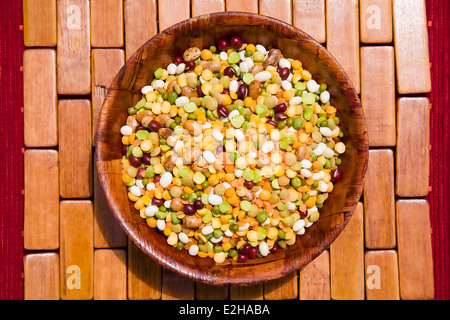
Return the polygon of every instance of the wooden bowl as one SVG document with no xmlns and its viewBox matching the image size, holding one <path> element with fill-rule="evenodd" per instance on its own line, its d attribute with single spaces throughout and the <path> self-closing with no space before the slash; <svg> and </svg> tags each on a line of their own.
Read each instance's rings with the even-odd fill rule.
<svg viewBox="0 0 450 320">
<path fill-rule="evenodd" d="M 343 229 L 351 217 L 362 193 L 364 180 L 368 159 L 368 138 L 363 112 L 359 98 L 345 72 L 328 51 L 308 35 L 290 25 L 268 17 L 251 14 L 233 12 L 204 15 L 177 24 L 163 31 L 144 44 L 127 62 L 117 75 L 110 88 L 100 114 L 96 138 L 96 160 L 100 182 L 111 210 L 126 233 L 141 250 L 165 267 L 193 280 L 216 285 L 247 285 L 282 277 L 306 265 L 331 245 Z M 134 208 L 132 203 L 127 197 L 127 189 L 121 179 L 121 139 L 120 128 L 127 121 L 127 108 L 135 104 L 141 97 L 140 89 L 151 82 L 155 70 L 159 67 L 168 65 L 188 47 L 195 46 L 202 48 L 215 44 L 221 38 L 229 39 L 235 35 L 241 37 L 245 43 L 263 44 L 267 48 L 279 48 L 285 56 L 299 59 L 319 83 L 326 82 L 330 91 L 332 105 L 336 107 L 341 121 L 340 126 L 345 134 L 344 141 L 347 148 L 341 159 L 342 179 L 338 182 L 321 210 L 320 220 L 309 227 L 304 235 L 298 237 L 294 245 L 264 258 L 249 259 L 244 264 L 233 261 L 218 265 L 211 259 L 190 256 L 186 250 L 179 251 L 167 244 L 165 236 L 147 226 L 145 221 Z"/>
</svg>

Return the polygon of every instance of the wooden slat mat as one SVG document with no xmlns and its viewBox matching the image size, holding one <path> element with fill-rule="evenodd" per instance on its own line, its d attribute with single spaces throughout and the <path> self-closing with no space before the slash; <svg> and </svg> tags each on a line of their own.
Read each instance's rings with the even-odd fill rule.
<svg viewBox="0 0 450 320">
<path fill-rule="evenodd" d="M 243 0 L 24 0 L 24 58 L 25 196 L 24 245 L 27 252 L 24 262 L 25 299 L 302 299 L 433 299 L 434 293 L 429 207 L 426 197 L 429 190 L 429 102 L 426 95 L 431 89 L 425 4 L 423 0 Z M 366 186 L 360 203 L 348 226 L 330 248 L 305 267 L 281 279 L 245 287 L 217 287 L 193 282 L 161 268 L 133 245 L 118 226 L 106 204 L 93 167 L 93 137 L 99 112 L 108 86 L 127 58 L 142 44 L 161 30 L 189 17 L 218 11 L 245 11 L 271 16 L 301 28 L 326 46 L 347 71 L 361 97 L 369 126 L 370 158 Z"/>
</svg>

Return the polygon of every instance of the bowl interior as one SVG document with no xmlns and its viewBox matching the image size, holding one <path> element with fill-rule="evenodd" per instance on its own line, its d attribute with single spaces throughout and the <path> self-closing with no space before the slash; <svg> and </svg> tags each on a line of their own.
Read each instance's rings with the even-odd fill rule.
<svg viewBox="0 0 450 320">
<path fill-rule="evenodd" d="M 344 71 L 327 50 L 305 33 L 289 25 L 274 19 L 258 15 L 239 13 L 216 13 L 187 20 L 167 29 L 145 43 L 127 62 L 117 75 L 111 86 L 101 111 L 96 138 L 96 158 L 100 182 L 111 210 L 127 234 L 137 246 L 163 266 L 194 280 L 214 284 L 230 284 L 239 285 L 250 284 L 281 277 L 307 264 L 329 246 L 340 233 L 350 218 L 361 196 L 368 157 L 367 132 L 363 113 L 358 96 Z M 219 38 L 230 38 L 235 35 L 241 37 L 245 43 L 263 44 L 267 48 L 279 48 L 285 56 L 299 59 L 319 83 L 326 82 L 331 95 L 332 105 L 337 108 L 341 122 L 340 126 L 345 134 L 344 141 L 347 148 L 341 159 L 342 179 L 338 182 L 321 210 L 320 220 L 309 227 L 304 235 L 297 237 L 297 242 L 286 250 L 282 250 L 263 259 L 248 260 L 244 263 L 227 262 L 218 266 L 213 260 L 190 256 L 185 250 L 179 251 L 167 245 L 165 236 L 148 227 L 127 198 L 127 191 L 121 179 L 121 142 L 120 127 L 125 123 L 127 116 L 127 109 L 141 99 L 140 89 L 151 82 L 155 70 L 172 62 L 174 57 L 182 54 L 186 48 L 193 46 L 204 48 L 217 43 Z"/>
</svg>

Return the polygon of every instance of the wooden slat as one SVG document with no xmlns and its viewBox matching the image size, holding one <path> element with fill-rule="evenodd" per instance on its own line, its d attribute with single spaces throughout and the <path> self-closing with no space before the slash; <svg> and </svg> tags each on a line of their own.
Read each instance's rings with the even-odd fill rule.
<svg viewBox="0 0 450 320">
<path fill-rule="evenodd" d="M 295 271 L 290 274 L 286 276 L 279 279 L 273 280 L 267 282 L 263 284 L 264 295 L 264 299 L 269 300 L 277 300 L 296 299 L 298 296 L 298 282 L 297 271 Z"/>
<path fill-rule="evenodd" d="M 227 286 L 220 286 L 210 285 L 198 282 L 197 284 L 196 282 L 196 300 L 227 300 L 229 297 L 229 287 Z"/>
<path fill-rule="evenodd" d="M 325 9 L 325 0 L 293 0 L 293 25 L 298 28 L 307 33 L 320 43 L 325 43 L 326 39 Z"/>
<path fill-rule="evenodd" d="M 391 43 L 393 38 L 392 23 L 392 0 L 360 0 L 360 24 L 361 42 L 366 43 Z"/>
<path fill-rule="evenodd" d="M 363 204 L 359 203 L 349 222 L 337 239 L 330 245 L 330 264 L 331 286 L 331 298 L 338 300 L 360 300 L 364 299 L 364 246 L 363 223 Z"/>
<path fill-rule="evenodd" d="M 120 49 L 94 49 L 92 52 L 92 134 L 93 144 L 95 147 L 95 136 L 97 128 L 97 124 L 100 111 L 110 85 L 125 62 L 124 51 Z"/>
<path fill-rule="evenodd" d="M 24 247 L 28 250 L 53 250 L 59 248 L 59 185 L 58 152 L 55 150 L 37 150 L 29 149 L 25 151 L 24 160 Z"/>
<path fill-rule="evenodd" d="M 49 253 L 27 254 L 24 258 L 24 300 L 59 300 L 60 297 L 59 292 L 59 258 L 57 253 Z"/>
<path fill-rule="evenodd" d="M 330 262 L 328 249 L 300 270 L 299 275 L 299 300 L 330 300 L 330 268 L 329 264 Z"/>
<path fill-rule="evenodd" d="M 429 128 L 430 106 L 428 98 L 400 98 L 397 103 L 397 137 L 396 160 L 396 194 L 401 197 L 418 197 L 427 196 L 429 189 L 429 149 L 430 139 Z"/>
<path fill-rule="evenodd" d="M 240 286 L 231 286 L 230 289 L 230 299 L 233 300 L 264 300 L 263 285 L 259 284 L 254 284 L 256 285 Z"/>
<path fill-rule="evenodd" d="M 94 173 L 93 175 L 94 185 L 94 244 L 95 248 L 118 248 L 127 246 L 127 236 L 115 218 L 106 201 L 103 190 L 100 184 L 96 165 L 94 165 Z"/>
<path fill-rule="evenodd" d="M 341 65 L 348 75 L 358 94 L 360 91 L 360 69 L 359 34 L 359 13 L 358 0 L 326 0 L 326 26 L 327 48 L 333 55 Z"/>
<path fill-rule="evenodd" d="M 225 0 L 193 0 L 192 3 L 192 17 L 194 17 L 200 15 L 207 14 L 215 12 L 221 12 L 225 11 Z"/>
<path fill-rule="evenodd" d="M 257 14 L 258 12 L 258 0 L 248 0 L 244 1 L 240 0 L 226 0 L 226 10 L 229 11 L 236 11 L 253 13 Z"/>
<path fill-rule="evenodd" d="M 365 256 L 366 284 L 366 296 L 367 300 L 399 300 L 398 264 L 397 253 L 395 250 L 378 250 L 376 251 L 366 251 Z"/>
<path fill-rule="evenodd" d="M 158 2 L 159 31 L 160 32 L 169 27 L 177 23 L 190 18 L 190 0 L 166 0 Z"/>
<path fill-rule="evenodd" d="M 53 49 L 29 49 L 24 51 L 23 61 L 24 87 L 24 141 L 26 147 L 55 147 L 58 143 L 57 106 L 56 75 L 56 51 Z"/>
<path fill-rule="evenodd" d="M 275 18 L 290 24 L 292 23 L 292 5 L 291 0 L 259 0 L 259 12 L 261 15 L 265 15 L 270 17 Z"/>
<path fill-rule="evenodd" d="M 90 20 L 91 36 L 91 47 L 122 47 L 124 43 L 123 28 L 123 0 L 90 0 L 90 10 L 91 16 Z"/>
<path fill-rule="evenodd" d="M 58 94 L 75 95 L 89 94 L 91 89 L 90 64 L 90 38 L 89 15 L 89 0 L 58 0 L 58 37 L 57 48 L 58 82 Z"/>
<path fill-rule="evenodd" d="M 94 300 L 127 300 L 127 267 L 126 250 L 116 249 L 96 249 L 94 252 Z"/>
<path fill-rule="evenodd" d="M 30 47 L 52 47 L 56 46 L 57 40 L 57 31 L 56 4 L 56 0 L 23 0 L 23 14 L 24 36 L 24 45 Z"/>
<path fill-rule="evenodd" d="M 89 100 L 60 100 L 58 108 L 59 137 L 60 175 L 60 195 L 64 198 L 89 198 L 92 194 L 92 154 L 91 121 L 91 109 Z"/>
<path fill-rule="evenodd" d="M 156 0 L 124 0 L 124 13 L 125 37 L 126 59 L 129 59 L 133 53 L 158 32 L 157 19 L 157 9 Z"/>
<path fill-rule="evenodd" d="M 87 200 L 65 200 L 60 203 L 60 267 L 61 291 L 60 289 L 61 298 L 65 300 L 84 300 L 93 298 L 93 257 L 94 253 L 93 240 L 93 210 L 91 201 Z"/>
<path fill-rule="evenodd" d="M 128 240 L 128 299 L 133 300 L 153 300 L 161 298 L 161 266 L 156 262 L 146 255 L 130 240 Z"/>
<path fill-rule="evenodd" d="M 365 181 L 364 194 L 364 216 L 365 238 L 365 247 L 373 249 L 388 249 L 396 247 L 395 222 L 395 205 L 394 182 L 394 155 L 392 150 L 388 149 L 369 150 L 369 163 Z"/>
<path fill-rule="evenodd" d="M 393 0 L 393 22 L 395 50 L 396 54 L 397 82 L 398 93 L 403 94 L 426 93 L 431 92 L 431 84 L 428 43 L 427 24 L 425 0 L 413 0 L 409 1 L 399 0 Z"/>
<path fill-rule="evenodd" d="M 433 299 L 434 294 L 433 262 L 431 240 L 430 213 L 428 201 L 421 199 L 416 200 L 398 200 L 396 204 L 397 208 L 397 228 L 398 250 L 400 289 L 400 299 L 407 300 Z"/>
<path fill-rule="evenodd" d="M 194 300 L 195 297 L 194 282 L 175 273 L 166 269 L 162 269 L 162 295 L 161 300 Z"/>
<path fill-rule="evenodd" d="M 361 101 L 365 115 L 369 138 L 369 146 L 394 146 L 396 142 L 395 103 L 395 74 L 394 51 L 393 47 L 385 46 L 369 46 L 361 48 Z"/>
</svg>

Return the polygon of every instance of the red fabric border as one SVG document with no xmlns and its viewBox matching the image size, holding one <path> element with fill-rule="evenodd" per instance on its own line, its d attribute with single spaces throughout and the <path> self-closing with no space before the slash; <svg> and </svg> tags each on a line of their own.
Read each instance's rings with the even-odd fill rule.
<svg viewBox="0 0 450 320">
<path fill-rule="evenodd" d="M 0 2 L 0 20 L 1 26 L 0 53 L 1 61 L 0 100 L 1 104 L 0 123 L 0 167 L 2 171 L 0 178 L 0 300 L 23 300 L 23 145 L 23 81 L 21 68 L 24 47 L 22 27 L 22 0 Z M 431 70 L 433 89 L 429 96 L 432 106 L 430 118 L 431 131 L 430 178 L 431 192 L 427 198 L 430 204 L 434 266 L 436 300 L 448 300 L 450 292 L 450 238 L 448 232 L 450 228 L 449 209 L 450 190 L 448 187 L 450 180 L 448 161 L 450 154 L 449 136 L 450 132 L 449 121 L 449 84 L 448 69 L 450 65 L 449 56 L 450 3 L 445 0 L 426 0 L 429 25 L 429 35 Z"/>
</svg>

